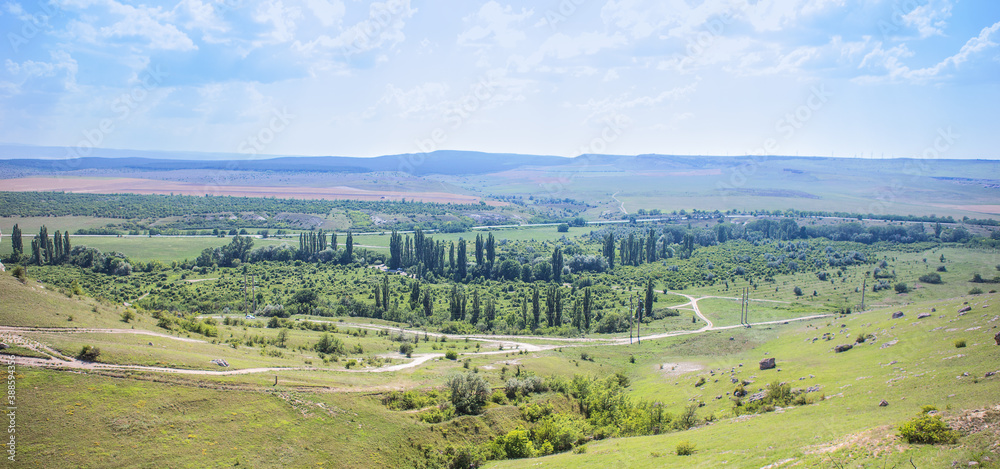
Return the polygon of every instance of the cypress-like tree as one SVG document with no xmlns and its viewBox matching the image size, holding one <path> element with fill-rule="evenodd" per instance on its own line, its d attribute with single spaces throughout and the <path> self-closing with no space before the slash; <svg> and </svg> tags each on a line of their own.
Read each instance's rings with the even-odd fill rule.
<svg viewBox="0 0 1000 469">
<path fill-rule="evenodd" d="M 457 272 L 456 281 L 464 281 L 467 273 L 467 262 L 466 244 L 463 238 L 460 238 L 458 242 Z"/>
<path fill-rule="evenodd" d="M 16 263 L 23 254 L 23 242 L 22 233 L 18 225 L 19 224 L 15 224 L 12 231 L 12 258 Z"/>
<path fill-rule="evenodd" d="M 540 307 L 540 299 L 539 290 L 536 284 L 533 289 L 532 296 L 532 325 L 531 329 L 537 329 L 540 323 L 540 316 L 541 312 Z"/>
<path fill-rule="evenodd" d="M 481 313 L 481 305 L 480 298 L 478 290 L 473 291 L 472 308 L 470 323 L 475 326 L 479 321 Z"/>
</svg>

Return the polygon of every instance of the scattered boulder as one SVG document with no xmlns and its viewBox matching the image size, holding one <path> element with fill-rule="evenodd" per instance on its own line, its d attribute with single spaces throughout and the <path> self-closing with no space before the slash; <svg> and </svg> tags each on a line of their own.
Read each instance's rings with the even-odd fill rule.
<svg viewBox="0 0 1000 469">
<path fill-rule="evenodd" d="M 767 358 L 759 361 L 759 366 L 760 370 L 765 370 L 772 369 L 776 367 L 775 360 L 774 358 Z"/>
<path fill-rule="evenodd" d="M 9 347 L 8 345 L 4 343 L 0 343 L 0 350 L 5 349 L 7 349 Z"/>
<path fill-rule="evenodd" d="M 988 378 L 989 377 L 993 376 L 997 373 L 993 371 L 990 372 L 986 372 L 984 377 Z"/>
<path fill-rule="evenodd" d="M 223 359 L 214 359 L 210 362 L 216 364 L 223 367 L 229 367 L 229 364 Z"/>
<path fill-rule="evenodd" d="M 997 333 L 994 338 L 997 345 L 1000 345 L 1000 333 Z"/>
<path fill-rule="evenodd" d="M 885 407 L 889 405 L 889 403 L 884 399 L 882 399 L 879 404 L 880 407 Z"/>
<path fill-rule="evenodd" d="M 893 312 L 891 318 L 894 319 L 898 319 L 903 317 L 904 315 L 905 314 L 901 311 Z"/>
<path fill-rule="evenodd" d="M 936 312 L 936 308 L 932 308 L 931 310 L 932 314 L 934 312 Z"/>
<path fill-rule="evenodd" d="M 933 316 L 929 313 L 922 313 L 917 316 L 917 319 L 921 319 Z"/>
<path fill-rule="evenodd" d="M 960 309 L 958 312 L 958 313 L 962 313 L 967 312 L 972 310 L 972 307 L 970 306 L 965 306 L 965 307 Z"/>
<path fill-rule="evenodd" d="M 839 345 L 834 348 L 835 353 L 840 353 L 849 350 L 853 348 L 853 344 L 841 344 L 843 345 Z"/>
</svg>

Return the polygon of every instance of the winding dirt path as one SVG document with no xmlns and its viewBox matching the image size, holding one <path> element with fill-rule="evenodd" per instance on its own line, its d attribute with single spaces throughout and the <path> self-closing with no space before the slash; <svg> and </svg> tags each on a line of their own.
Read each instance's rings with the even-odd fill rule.
<svg viewBox="0 0 1000 469">
<path fill-rule="evenodd" d="M 269 367 L 226 370 L 203 370 L 133 365 L 122 365 L 88 362 L 65 356 L 45 345 L 20 335 L 24 333 L 60 333 L 65 334 L 84 333 L 131 334 L 151 336 L 186 342 L 208 343 L 202 340 L 174 336 L 152 331 L 129 329 L 24 327 L 0 326 L 0 338 L 11 343 L 22 345 L 55 358 L 47 359 L 9 355 L 17 365 L 61 369 L 107 371 L 143 371 L 185 375 L 224 376 L 291 371 L 331 371 L 353 373 L 377 373 L 394 372 L 418 367 L 429 361 L 442 358 L 445 354 L 435 353 L 414 355 L 412 360 L 406 363 L 363 369 L 330 370 L 313 367 Z M 383 330 L 455 340 L 466 339 L 501 345 L 499 350 L 460 353 L 467 356 L 474 355 L 483 356 L 505 354 L 515 351 L 537 352 L 568 347 L 630 345 L 632 338 L 572 338 L 529 336 L 489 335 L 458 335 L 371 324 L 310 320 L 311 322 L 332 323 L 342 327 L 351 327 L 370 330 Z M 690 310 L 706 324 L 701 329 L 669 332 L 640 336 L 639 340 L 651 340 L 747 327 L 743 325 L 717 326 L 701 312 L 698 303 L 701 299 L 726 297 L 708 296 L 701 297 L 675 292 L 669 293 L 685 297 L 688 301 L 670 308 Z M 751 325 L 767 325 L 809 320 L 832 316 L 829 313 L 802 317 L 752 323 Z M 525 339 L 550 342 L 542 345 L 520 342 Z"/>
</svg>

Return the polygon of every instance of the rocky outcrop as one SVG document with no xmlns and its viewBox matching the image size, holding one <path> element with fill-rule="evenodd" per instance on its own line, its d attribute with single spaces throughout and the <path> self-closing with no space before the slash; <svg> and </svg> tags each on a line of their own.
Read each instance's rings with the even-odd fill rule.
<svg viewBox="0 0 1000 469">
<path fill-rule="evenodd" d="M 905 314 L 901 311 L 893 312 L 891 318 L 894 319 L 898 319 L 903 317 L 904 315 Z"/>
<path fill-rule="evenodd" d="M 849 344 L 841 344 L 843 345 L 839 345 L 834 348 L 835 353 L 840 353 L 849 350 L 853 348 L 853 345 Z"/>
<path fill-rule="evenodd" d="M 760 370 L 765 370 L 772 369 L 776 367 L 775 360 L 774 358 L 767 358 L 759 361 L 759 366 Z"/>
</svg>

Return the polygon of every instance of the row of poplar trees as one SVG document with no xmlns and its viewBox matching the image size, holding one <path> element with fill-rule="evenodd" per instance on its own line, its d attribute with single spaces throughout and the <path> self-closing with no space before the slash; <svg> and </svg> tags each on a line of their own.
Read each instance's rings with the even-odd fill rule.
<svg viewBox="0 0 1000 469">
<path fill-rule="evenodd" d="M 61 233 L 58 229 L 50 238 L 47 227 L 43 225 L 40 229 L 39 234 L 34 237 L 31 242 L 31 255 L 28 262 L 38 265 L 62 264 L 68 260 L 71 250 L 70 232 Z M 11 233 L 12 245 L 12 253 L 9 260 L 16 263 L 24 260 L 24 249 L 22 231 L 16 223 Z"/>
</svg>

